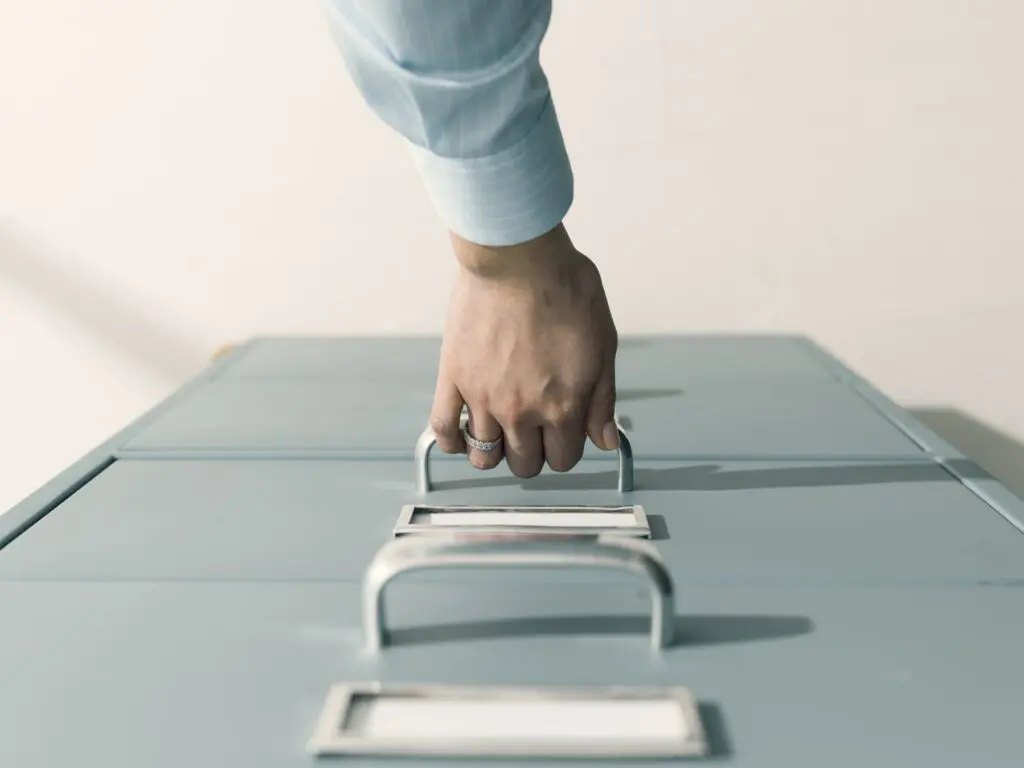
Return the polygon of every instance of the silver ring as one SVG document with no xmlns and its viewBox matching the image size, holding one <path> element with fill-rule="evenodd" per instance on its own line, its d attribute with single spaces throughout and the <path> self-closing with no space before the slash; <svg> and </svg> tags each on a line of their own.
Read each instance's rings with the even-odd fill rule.
<svg viewBox="0 0 1024 768">
<path fill-rule="evenodd" d="M 469 425 L 467 420 L 462 425 L 461 430 L 464 438 L 468 446 L 473 449 L 483 452 L 489 452 L 495 450 L 502 442 L 502 436 L 493 441 L 482 441 L 475 438 L 469 433 Z"/>
</svg>

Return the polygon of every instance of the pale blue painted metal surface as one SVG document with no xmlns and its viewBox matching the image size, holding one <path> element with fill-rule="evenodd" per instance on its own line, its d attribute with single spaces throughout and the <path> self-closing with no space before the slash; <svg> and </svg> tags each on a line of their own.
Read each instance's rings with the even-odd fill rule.
<svg viewBox="0 0 1024 768">
<path fill-rule="evenodd" d="M 820 380 L 835 378 L 837 373 L 801 338 L 777 335 L 714 335 L 630 335 L 622 337 L 617 356 L 617 379 L 624 386 L 641 387 L 659 381 L 667 385 L 698 379 L 742 378 Z M 261 337 L 248 342 L 231 364 L 217 374 L 218 379 L 303 379 L 408 381 L 415 384 L 425 382 L 431 389 L 438 365 L 440 338 L 426 337 Z"/>
<path fill-rule="evenodd" d="M 243 345 L 234 361 L 218 373 L 216 379 L 324 379 L 337 382 L 369 380 L 418 386 L 431 386 L 436 375 L 441 347 L 439 337 L 365 337 L 261 337 L 252 339 Z"/>
<path fill-rule="evenodd" d="M 862 376 L 834 353 L 806 336 L 799 336 L 794 340 L 801 348 L 804 354 L 815 361 L 817 365 L 827 371 L 835 378 L 842 381 L 854 381 L 863 380 Z M 236 359 L 235 364 L 241 361 Z"/>
<path fill-rule="evenodd" d="M 111 463 L 117 448 L 152 421 L 200 388 L 217 375 L 222 368 L 230 365 L 242 349 L 236 349 L 226 354 L 202 370 L 163 400 L 141 415 L 134 421 L 88 452 L 12 508 L 0 514 L 0 550 L 39 519 Z"/>
<path fill-rule="evenodd" d="M 965 459 L 964 454 L 941 437 L 906 410 L 897 404 L 869 382 L 862 380 L 848 382 L 852 390 L 862 397 L 912 440 L 924 451 L 940 459 Z"/>
<path fill-rule="evenodd" d="M 618 410 L 639 458 L 727 457 L 738 458 L 876 457 L 923 458 L 921 447 L 849 386 L 798 336 L 640 336 L 623 338 L 617 360 Z M 125 442 L 119 456 L 331 456 L 341 458 L 411 458 L 418 437 L 429 420 L 440 344 L 434 337 L 389 339 L 256 339 L 242 348 L 211 385 L 195 392 Z M 587 458 L 615 459 L 588 444 Z"/>
<path fill-rule="evenodd" d="M 433 394 L 432 385 L 417 390 L 396 382 L 339 382 L 328 379 L 280 379 L 224 379 L 197 390 L 127 441 L 118 455 L 125 457 L 168 454 L 187 456 L 333 456 L 341 458 L 411 459 L 418 438 L 428 422 Z M 727 378 L 721 380 L 699 379 L 675 388 L 653 381 L 643 388 L 620 387 L 617 409 L 632 442 L 635 457 L 652 459 L 698 457 L 731 458 L 926 458 L 922 449 L 855 392 L 835 380 L 779 381 Z M 615 460 L 615 453 L 604 453 L 588 443 L 586 457 Z M 437 460 L 451 459 L 436 451 Z"/>
<path fill-rule="evenodd" d="M 988 504 L 1011 525 L 1024 534 L 1024 502 L 999 481 L 974 462 L 964 459 L 950 459 L 941 461 L 942 466 L 979 497 Z"/>
<path fill-rule="evenodd" d="M 832 353 L 810 339 L 801 336 L 796 342 L 808 356 L 813 359 L 837 380 L 844 383 L 874 407 L 924 451 L 940 459 L 950 458 L 959 459 L 965 458 L 962 452 L 946 441 L 857 372 L 851 368 Z"/>
<path fill-rule="evenodd" d="M 924 451 L 943 458 L 963 458 L 962 453 L 912 416 L 829 351 L 805 337 L 767 334 L 691 334 L 687 335 L 630 335 L 622 337 L 617 359 L 618 379 L 626 411 L 631 400 L 670 397 L 686 384 L 707 380 L 768 383 L 782 381 L 807 382 L 837 380 L 852 389 Z M 415 419 L 419 419 L 434 383 L 441 340 L 435 337 L 313 337 L 258 337 L 242 346 L 227 364 L 218 368 L 212 379 L 324 379 L 335 382 L 374 382 L 392 385 L 405 382 L 414 393 Z"/>
<path fill-rule="evenodd" d="M 681 584 L 911 585 L 964 584 L 1024 580 L 1024 535 L 942 468 L 931 463 L 771 462 L 644 462 L 636 467 L 636 491 L 623 499 L 615 490 L 615 469 L 604 463 L 585 463 L 569 474 L 548 473 L 523 483 L 502 467 L 485 474 L 461 464 L 448 467 L 436 490 L 420 498 L 414 491 L 412 467 L 402 462 L 154 460 L 116 463 L 14 542 L 0 556 L 0 578 L 79 580 L 359 580 L 377 548 L 390 538 L 401 507 L 409 503 L 489 505 L 616 505 L 624 501 L 641 504 L 651 521 L 654 540 Z M 536 582 L 607 580 L 607 574 L 560 572 L 523 577 Z M 465 581 L 465 574 L 432 575 L 431 580 Z M 489 571 L 474 577 L 499 582 L 507 576 Z"/>
<path fill-rule="evenodd" d="M 1010 768 L 1020 765 L 1019 705 L 1024 676 L 1019 654 L 1024 642 L 1024 593 L 1016 589 L 680 589 L 676 623 L 681 643 L 653 659 L 646 650 L 647 602 L 629 585 L 532 590 L 515 587 L 424 587 L 411 579 L 395 587 L 389 604 L 397 643 L 376 657 L 363 654 L 358 591 L 354 585 L 0 584 L 5 623 L 0 639 L 0 657 L 6 660 L 0 690 L 0 764 L 28 768 L 181 768 L 286 768 L 318 764 L 303 751 L 327 688 L 337 682 L 630 685 L 671 683 L 688 686 L 699 701 L 716 763 L 754 768 L 862 768 L 869 765 Z M 448 762 L 349 759 L 338 764 L 383 768 Z M 487 760 L 462 762 L 469 768 L 494 764 Z M 565 763 L 528 762 L 537 768 Z M 617 768 L 651 764 L 615 762 Z"/>
</svg>

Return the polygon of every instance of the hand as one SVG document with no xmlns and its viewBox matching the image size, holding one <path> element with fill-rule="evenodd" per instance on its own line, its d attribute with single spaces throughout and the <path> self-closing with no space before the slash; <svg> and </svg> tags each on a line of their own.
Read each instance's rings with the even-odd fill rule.
<svg viewBox="0 0 1024 768">
<path fill-rule="evenodd" d="M 504 438 L 498 449 L 486 452 L 470 448 L 468 458 L 477 469 L 493 468 L 505 457 L 512 472 L 523 479 L 539 474 L 546 462 L 555 471 L 568 471 L 580 461 L 588 435 L 600 449 L 615 450 L 619 439 L 614 419 L 617 334 L 597 266 L 573 246 L 564 228 L 560 227 L 526 244 L 499 248 L 477 246 L 453 235 L 452 241 L 460 267 L 450 300 L 431 421 L 440 449 L 448 454 L 468 451 L 459 427 L 463 403 L 470 412 L 469 435 L 484 442 Z"/>
</svg>

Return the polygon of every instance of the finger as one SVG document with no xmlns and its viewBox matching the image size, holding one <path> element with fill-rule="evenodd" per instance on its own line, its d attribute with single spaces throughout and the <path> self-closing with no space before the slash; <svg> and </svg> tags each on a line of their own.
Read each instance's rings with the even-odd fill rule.
<svg viewBox="0 0 1024 768">
<path fill-rule="evenodd" d="M 464 404 L 462 396 L 455 384 L 442 369 L 438 377 L 430 420 L 430 425 L 435 435 L 437 444 L 445 454 L 458 454 L 467 451 L 460 427 L 460 420 Z"/>
<path fill-rule="evenodd" d="M 505 454 L 509 467 L 513 474 L 521 478 L 529 478 L 538 475 L 543 468 L 544 458 L 543 436 L 540 426 L 529 424 L 517 424 L 512 426 L 504 425 L 504 434 Z"/>
<path fill-rule="evenodd" d="M 499 440 L 502 436 L 501 427 L 491 414 L 484 408 L 476 408 L 470 407 L 468 430 L 470 435 L 478 440 L 488 442 Z M 468 457 L 471 464 L 478 469 L 486 470 L 496 467 L 504 456 L 503 443 L 499 443 L 495 448 L 489 451 L 481 450 L 468 446 Z"/>
<path fill-rule="evenodd" d="M 614 360 L 606 368 L 593 390 L 588 408 L 586 423 L 587 432 L 593 443 L 603 450 L 615 450 L 618 446 L 618 432 L 615 420 L 615 404 L 616 394 Z"/>
<path fill-rule="evenodd" d="M 572 469 L 582 457 L 587 436 L 582 415 L 575 414 L 545 423 L 542 429 L 544 454 L 546 462 L 555 472 L 566 472 Z"/>
</svg>

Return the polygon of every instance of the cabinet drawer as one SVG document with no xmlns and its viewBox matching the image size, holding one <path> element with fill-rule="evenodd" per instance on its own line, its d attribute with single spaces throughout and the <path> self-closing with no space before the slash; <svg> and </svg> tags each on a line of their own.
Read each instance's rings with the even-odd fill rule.
<svg viewBox="0 0 1024 768">
<path fill-rule="evenodd" d="M 120 457 L 164 455 L 203 457 L 241 456 L 412 459 L 416 443 L 428 423 L 433 396 L 433 382 L 419 388 L 399 381 L 284 379 L 223 379 L 199 388 L 162 413 L 123 444 Z M 836 381 L 783 381 L 726 379 L 719 381 L 697 379 L 682 386 L 657 383 L 639 388 L 619 385 L 617 410 L 638 458 L 925 458 L 921 448 L 849 386 Z M 587 441 L 586 458 L 613 460 L 616 454 L 599 451 Z M 437 459 L 450 458 L 436 451 Z"/>
<path fill-rule="evenodd" d="M 1009 766 L 1019 763 L 1019 699 L 1024 680 L 1019 650 L 1024 646 L 1024 602 L 1016 590 L 900 589 L 679 589 L 676 614 L 677 644 L 652 657 L 645 643 L 647 604 L 627 589 L 590 586 L 529 591 L 509 586 L 431 588 L 414 582 L 394 591 L 389 607 L 396 642 L 375 655 L 364 649 L 358 586 L 334 584 L 6 584 L 0 584 L 4 618 L 0 655 L 5 661 L 0 689 L 0 764 L 24 768 L 137 766 L 140 754 L 151 767 L 244 765 L 248 768 L 310 766 L 306 745 L 329 688 L 337 683 L 494 686 L 686 686 L 696 698 L 715 762 L 759 768 L 860 768 L 884 757 L 884 764 L 961 768 L 966 765 Z M 355 764 L 396 768 L 410 761 L 383 758 Z M 651 763 L 619 760 L 605 765 L 638 766 Z M 483 758 L 462 763 L 468 767 L 494 764 Z M 529 761 L 554 768 L 564 762 Z"/>
<path fill-rule="evenodd" d="M 680 584 L 908 585 L 913 584 L 966 584 L 1024 578 L 1024 535 L 937 464 L 905 462 L 637 462 L 634 493 L 617 493 L 615 469 L 604 462 L 584 462 L 568 474 L 547 473 L 523 482 L 502 467 L 486 473 L 454 461 L 436 468 L 434 489 L 424 495 L 417 494 L 411 465 L 404 462 L 279 460 L 142 460 L 116 462 L 0 551 L 0 578 L 94 580 L 359 580 L 376 549 L 391 538 L 404 505 L 598 506 L 641 505 L 654 541 Z M 551 572 L 538 576 L 485 571 L 472 577 L 493 581 L 516 579 L 565 582 L 607 580 L 601 573 Z M 466 581 L 465 573 L 428 575 L 431 580 Z"/>
<path fill-rule="evenodd" d="M 757 378 L 810 380 L 826 380 L 834 377 L 838 364 L 825 365 L 823 355 L 805 339 L 785 336 L 708 334 L 704 335 L 623 335 L 617 355 L 618 379 L 623 386 L 644 387 L 675 385 L 699 379 Z M 236 354 L 236 358 L 217 375 L 222 379 L 323 379 L 338 381 L 380 380 L 391 381 L 397 379 L 424 385 L 431 391 L 442 345 L 439 337 L 261 337 L 249 341 Z"/>
</svg>

